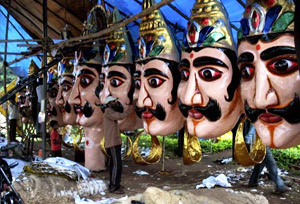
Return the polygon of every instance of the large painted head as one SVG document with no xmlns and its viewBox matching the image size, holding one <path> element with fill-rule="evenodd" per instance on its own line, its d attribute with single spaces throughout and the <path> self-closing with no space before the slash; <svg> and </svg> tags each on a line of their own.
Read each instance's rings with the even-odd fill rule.
<svg viewBox="0 0 300 204">
<path fill-rule="evenodd" d="M 187 118 L 187 127 L 190 134 L 203 138 L 215 138 L 231 130 L 235 125 L 242 111 L 242 105 L 239 88 L 240 74 L 236 64 L 236 52 L 229 24 L 229 19 L 225 9 L 220 0 L 197 0 L 194 5 L 191 16 L 191 20 L 188 25 L 185 42 L 183 47 L 181 60 L 179 66 L 181 77 L 178 93 L 180 101 L 179 105 L 183 115 Z"/>
<path fill-rule="evenodd" d="M 115 110 L 122 112 L 127 111 L 129 107 L 134 105 L 133 101 L 134 87 L 133 75 L 135 70 L 135 66 L 133 61 L 132 42 L 130 34 L 126 28 L 124 27 L 112 32 L 106 41 L 106 45 L 103 56 L 103 67 L 105 67 L 102 72 L 101 77 L 101 87 L 103 87 L 103 91 L 100 92 L 101 103 L 104 104 L 105 100 L 108 96 L 112 96 L 118 98 L 118 108 Z M 134 110 L 128 117 L 127 117 L 119 122 L 120 129 L 124 131 L 125 130 L 133 130 L 141 127 L 141 122 L 137 115 Z M 116 7 L 111 14 L 108 20 L 109 26 L 114 24 L 122 20 L 121 15 Z"/>
<path fill-rule="evenodd" d="M 178 107 L 177 91 L 180 79 L 180 74 L 178 68 L 178 62 L 180 58 L 173 34 L 172 34 L 167 25 L 165 19 L 160 10 L 156 10 L 141 19 L 140 30 L 140 38 L 138 39 L 139 53 L 139 58 L 136 62 L 137 66 L 140 66 L 140 87 L 136 110 L 138 115 L 142 118 L 145 131 L 152 135 L 163 135 L 163 136 L 174 133 L 183 127 L 184 118 L 182 116 Z M 154 5 L 156 1 L 152 0 L 144 0 L 142 5 L 144 10 Z"/>
<path fill-rule="evenodd" d="M 74 69 L 73 73 L 74 79 L 73 87 L 70 95 L 68 100 L 70 105 L 74 108 L 76 115 L 76 123 L 84 127 L 94 127 L 98 126 L 102 123 L 103 119 L 103 114 L 99 106 L 100 105 L 99 92 L 99 76 L 101 72 L 101 64 L 102 60 L 103 46 L 100 45 L 105 43 L 102 41 L 98 41 L 86 49 L 83 48 L 75 53 Z M 91 10 L 87 20 L 86 20 L 84 33 L 89 34 L 94 33 L 106 28 L 106 14 L 105 10 L 101 5 L 97 5 Z"/>
<path fill-rule="evenodd" d="M 247 2 L 247 7 L 241 21 L 241 28 L 238 34 L 238 65 L 242 75 L 242 97 L 245 103 L 245 112 L 254 125 L 258 134 L 264 143 L 273 148 L 286 148 L 300 144 L 300 103 L 299 99 L 300 91 L 300 78 L 294 41 L 294 24 L 295 6 L 292 0 L 252 0 Z"/>
<path fill-rule="evenodd" d="M 58 80 L 57 69 L 57 65 L 50 68 L 47 73 L 47 113 L 49 121 L 57 121 L 59 127 L 65 126 L 65 122 L 64 124 L 62 113 L 60 108 L 59 107 L 55 102 L 58 92 Z M 49 63 L 52 61 L 52 57 L 48 57 L 47 59 L 47 63 Z"/>
<path fill-rule="evenodd" d="M 68 100 L 70 96 L 72 90 L 74 77 L 73 74 L 73 65 L 68 58 L 64 58 L 58 65 L 58 83 L 59 87 L 56 99 L 56 105 L 59 106 L 60 110 L 62 113 L 63 118 L 63 122 L 66 124 L 75 125 L 76 123 L 76 115 L 74 109 L 74 107 L 69 104 Z"/>
</svg>

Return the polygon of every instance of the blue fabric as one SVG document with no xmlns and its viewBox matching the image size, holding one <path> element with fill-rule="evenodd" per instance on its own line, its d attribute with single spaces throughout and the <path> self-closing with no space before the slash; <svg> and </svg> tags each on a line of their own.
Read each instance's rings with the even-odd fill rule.
<svg viewBox="0 0 300 204">
<path fill-rule="evenodd" d="M 282 6 L 278 5 L 276 6 L 275 6 L 269 9 L 266 15 L 266 19 L 265 24 L 263 31 L 263 33 L 268 33 L 272 27 L 273 24 L 277 18 L 282 8 Z"/>
</svg>

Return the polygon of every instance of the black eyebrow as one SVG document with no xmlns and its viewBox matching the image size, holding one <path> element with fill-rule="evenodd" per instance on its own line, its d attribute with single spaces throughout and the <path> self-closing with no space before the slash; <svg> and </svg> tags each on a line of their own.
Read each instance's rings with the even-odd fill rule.
<svg viewBox="0 0 300 204">
<path fill-rule="evenodd" d="M 282 46 L 278 46 L 276 47 L 272 47 L 265 50 L 261 53 L 260 58 L 263 60 L 268 60 L 273 58 L 279 56 L 287 54 L 296 54 L 296 52 L 295 47 Z"/>
<path fill-rule="evenodd" d="M 238 64 L 245 62 L 251 63 L 254 62 L 254 55 L 251 53 L 249 52 L 245 52 L 241 54 L 238 58 Z"/>
<path fill-rule="evenodd" d="M 196 58 L 193 62 L 193 66 L 195 67 L 198 67 L 210 65 L 214 65 L 223 67 L 228 69 L 228 67 L 225 63 L 220 60 L 216 58 L 210 57 L 200 57 Z"/>
<path fill-rule="evenodd" d="M 89 74 L 95 76 L 96 76 L 95 73 L 87 69 L 84 69 L 80 70 L 78 75 L 76 76 L 79 77 L 84 74 Z"/>
<path fill-rule="evenodd" d="M 179 64 L 179 69 L 182 65 L 183 66 L 187 68 L 190 68 L 190 64 L 189 60 L 185 59 L 184 59 L 182 60 L 181 60 Z"/>
<path fill-rule="evenodd" d="M 109 73 L 108 71 L 107 77 L 108 79 L 113 77 L 116 76 L 120 77 L 126 80 L 127 79 L 125 75 L 123 73 L 116 71 L 110 71 Z"/>
<path fill-rule="evenodd" d="M 153 75 L 160 75 L 167 78 L 168 79 L 169 79 L 167 75 L 161 71 L 155 68 L 151 68 L 144 71 L 144 77 L 147 77 Z"/>
<path fill-rule="evenodd" d="M 72 86 L 74 84 L 72 82 L 65 80 L 63 80 L 60 84 L 60 85 L 64 84 L 68 84 Z"/>
<path fill-rule="evenodd" d="M 134 77 L 140 77 L 141 75 L 141 71 L 138 71 L 134 72 L 133 78 Z"/>
</svg>

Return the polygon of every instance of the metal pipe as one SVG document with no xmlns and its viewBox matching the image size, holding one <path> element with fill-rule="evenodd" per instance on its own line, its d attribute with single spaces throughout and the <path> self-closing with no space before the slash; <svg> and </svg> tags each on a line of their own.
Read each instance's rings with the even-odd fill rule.
<svg viewBox="0 0 300 204">
<path fill-rule="evenodd" d="M 44 121 L 42 124 L 42 158 L 45 159 L 46 159 L 46 126 L 47 116 L 46 112 L 47 96 L 47 72 L 45 72 L 43 78 L 43 88 L 42 101 L 41 112 L 46 114 L 45 115 Z M 43 0 L 43 35 L 45 42 L 44 52 L 43 59 L 44 65 L 47 65 L 47 48 L 48 44 L 47 25 L 48 21 L 47 16 L 47 0 Z"/>
<path fill-rule="evenodd" d="M 8 105 L 7 103 L 5 111 L 6 117 L 6 121 L 7 139 L 7 143 L 9 146 L 10 142 L 10 130 L 8 116 Z M 8 93 L 7 92 L 6 81 L 7 80 L 6 75 L 6 67 L 8 66 L 6 60 L 7 62 L 7 54 L 5 54 L 4 57 L 3 70 L 4 68 L 4 80 L 3 84 L 4 88 L 4 94 Z M 8 38 L 9 20 L 10 14 L 11 0 L 9 0 L 8 5 L 7 13 L 6 26 L 5 40 L 9 39 Z M 7 41 L 5 44 L 4 52 L 7 52 Z"/>
</svg>

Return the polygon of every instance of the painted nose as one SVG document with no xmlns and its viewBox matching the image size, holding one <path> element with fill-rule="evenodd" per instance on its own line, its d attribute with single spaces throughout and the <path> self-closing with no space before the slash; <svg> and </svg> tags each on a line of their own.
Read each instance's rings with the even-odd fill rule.
<svg viewBox="0 0 300 204">
<path fill-rule="evenodd" d="M 104 85 L 104 87 L 102 93 L 99 94 L 101 95 L 100 98 L 101 104 L 104 104 L 105 103 L 105 99 L 109 96 L 111 95 L 110 90 L 109 92 L 107 81 Z"/>
<path fill-rule="evenodd" d="M 72 90 L 69 98 L 68 101 L 70 105 L 80 105 L 80 94 L 78 84 L 78 82 L 75 82 L 75 83 Z"/>
<path fill-rule="evenodd" d="M 181 101 L 186 105 L 192 106 L 193 104 L 197 104 L 201 105 L 203 103 L 202 96 L 197 80 L 196 73 L 193 73 L 189 78 L 187 83 L 185 89 L 181 90 L 186 94 L 183 94 L 183 98 L 181 98 Z"/>
<path fill-rule="evenodd" d="M 255 87 L 255 91 L 254 101 L 256 108 L 263 109 L 264 109 L 270 106 L 277 105 L 279 101 L 278 100 L 276 93 L 276 90 L 272 87 L 272 83 L 268 76 L 268 74 L 264 64 L 262 64 L 256 69 L 255 82 L 256 82 Z"/>
<path fill-rule="evenodd" d="M 140 90 L 138 99 L 137 104 L 138 107 L 152 107 L 153 103 L 152 105 L 152 101 L 148 92 L 146 89 L 146 88 L 142 83 Z"/>
<path fill-rule="evenodd" d="M 55 101 L 56 105 L 61 106 L 59 105 L 63 105 L 62 89 L 61 87 L 60 87 Z"/>
</svg>

